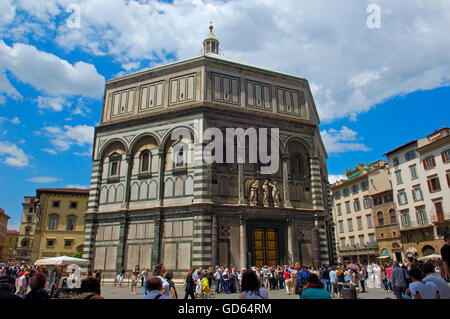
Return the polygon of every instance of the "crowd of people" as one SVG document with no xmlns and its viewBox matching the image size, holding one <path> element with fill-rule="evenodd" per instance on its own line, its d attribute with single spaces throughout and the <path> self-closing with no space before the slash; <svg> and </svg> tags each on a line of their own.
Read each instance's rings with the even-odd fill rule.
<svg viewBox="0 0 450 319">
<path fill-rule="evenodd" d="M 55 266 L 57 267 L 32 266 L 20 264 L 12 265 L 4 264 L 0 266 L 0 299 L 22 299 L 45 300 L 57 297 L 62 285 L 63 267 Z M 71 299 L 102 299 L 101 292 L 101 283 L 102 271 L 86 272 L 86 277 L 80 280 L 80 286 L 72 290 Z M 70 273 L 65 281 L 72 280 L 74 283 L 76 279 Z M 67 288 L 67 283 L 64 284 Z"/>
<path fill-rule="evenodd" d="M 299 262 L 293 265 L 253 267 L 249 269 L 238 269 L 232 265 L 205 269 L 190 269 L 184 279 L 184 299 L 205 299 L 220 294 L 236 294 L 243 299 L 268 299 L 270 290 L 285 290 L 287 295 L 296 294 L 302 299 L 308 299 L 357 298 L 357 293 L 365 293 L 368 289 L 383 288 L 386 293 L 393 293 L 397 299 L 450 299 L 449 270 L 450 235 L 444 237 L 446 242 L 441 251 L 442 263 L 425 262 L 409 257 L 405 265 L 396 261 L 392 264 L 360 264 L 356 263 L 331 266 L 314 267 L 302 266 Z M 57 297 L 62 283 L 76 282 L 76 278 L 71 274 L 62 281 L 63 272 L 68 270 L 61 267 L 53 267 L 0 264 L 0 299 L 32 299 L 43 300 Z M 167 272 L 164 265 L 158 264 L 151 273 L 149 268 L 141 268 L 137 264 L 128 275 L 123 266 L 115 278 L 115 284 L 121 286 L 126 277 L 131 288 L 131 294 L 136 295 L 139 283 L 143 299 L 179 299 L 173 277 L 173 272 Z M 71 290 L 77 292 L 68 297 L 76 299 L 101 299 L 102 270 L 88 271 L 77 288 Z"/>
</svg>

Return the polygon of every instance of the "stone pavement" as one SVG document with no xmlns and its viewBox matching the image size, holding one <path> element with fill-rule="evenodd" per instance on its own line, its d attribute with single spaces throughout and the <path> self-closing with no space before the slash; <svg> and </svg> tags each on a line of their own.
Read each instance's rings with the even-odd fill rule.
<svg viewBox="0 0 450 319">
<path fill-rule="evenodd" d="M 139 299 L 143 296 L 141 295 L 142 289 L 139 284 L 137 290 L 137 295 L 131 295 L 130 291 L 130 287 L 125 283 L 122 287 L 107 285 L 102 286 L 102 294 L 105 299 Z M 386 293 L 383 289 L 377 288 L 367 289 L 367 293 L 362 293 L 358 294 L 358 299 L 383 299 L 389 297 L 394 299 L 395 297 L 393 293 Z M 294 294 L 288 295 L 285 290 L 269 290 L 269 299 L 299 299 L 298 295 Z M 239 299 L 239 293 L 231 294 L 225 294 L 223 293 L 218 295 L 210 297 L 217 299 Z M 178 295 L 179 300 L 183 298 L 185 294 L 183 285 L 179 284 L 176 284 L 176 288 Z"/>
</svg>

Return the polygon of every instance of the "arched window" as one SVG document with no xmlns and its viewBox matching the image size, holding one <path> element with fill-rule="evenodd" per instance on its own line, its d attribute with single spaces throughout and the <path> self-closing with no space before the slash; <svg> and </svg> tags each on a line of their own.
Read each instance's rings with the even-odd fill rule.
<svg viewBox="0 0 450 319">
<path fill-rule="evenodd" d="M 67 231 L 71 231 L 75 230 L 76 218 L 76 216 L 68 216 L 67 219 L 67 225 L 66 229 Z"/>
<path fill-rule="evenodd" d="M 23 239 L 21 242 L 21 247 L 28 247 L 29 241 L 28 243 L 28 239 Z"/>
<path fill-rule="evenodd" d="M 56 230 L 58 226 L 58 217 L 57 215 L 53 215 L 49 217 L 49 221 L 48 228 L 50 230 Z"/>
<path fill-rule="evenodd" d="M 140 163 L 141 163 L 140 167 L 140 171 L 143 172 L 149 172 L 150 170 L 151 156 L 149 151 L 143 151 L 141 154 Z"/>
<path fill-rule="evenodd" d="M 378 220 L 378 224 L 379 226 L 383 226 L 384 224 L 384 219 L 383 214 L 382 212 L 378 212 L 377 215 Z"/>
<path fill-rule="evenodd" d="M 109 172 L 109 177 L 117 177 L 119 176 L 120 160 L 121 156 L 117 153 L 113 153 L 109 158 L 110 167 Z"/>
<path fill-rule="evenodd" d="M 176 157 L 176 167 L 183 167 L 184 165 L 184 153 L 183 148 L 179 148 L 181 149 L 177 152 Z"/>
<path fill-rule="evenodd" d="M 31 227 L 25 227 L 25 235 L 30 235 L 31 229 Z"/>
<path fill-rule="evenodd" d="M 392 208 L 389 212 L 390 220 L 391 224 L 397 224 L 396 214 L 394 210 Z"/>
</svg>

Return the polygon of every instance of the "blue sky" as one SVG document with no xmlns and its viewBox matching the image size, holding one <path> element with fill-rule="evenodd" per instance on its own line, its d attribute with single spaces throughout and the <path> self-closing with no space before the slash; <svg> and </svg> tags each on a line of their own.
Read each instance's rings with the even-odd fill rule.
<svg viewBox="0 0 450 319">
<path fill-rule="evenodd" d="M 322 1 L 209 1 L 187 0 L 166 3 L 155 1 L 65 0 L 30 1 L 26 0 L 0 0 L 0 206 L 12 217 L 8 228 L 17 230 L 21 217 L 23 196 L 35 194 L 36 188 L 53 187 L 88 187 L 90 182 L 93 129 L 100 121 L 104 84 L 105 80 L 153 66 L 198 55 L 203 40 L 208 34 L 209 21 L 214 21 L 214 33 L 221 42 L 221 50 L 227 56 L 304 77 L 309 80 L 322 121 L 320 128 L 329 155 L 328 172 L 335 178 L 360 162 L 367 163 L 382 158 L 382 154 L 411 140 L 423 137 L 435 130 L 450 124 L 450 40 L 446 31 L 450 29 L 450 5 L 448 1 L 419 1 L 405 7 L 402 1 L 352 1 L 344 8 L 336 0 Z M 381 28 L 367 28 L 367 6 L 372 3 L 380 4 Z M 74 22 L 73 5 L 80 10 L 80 27 L 69 27 L 70 22 Z"/>
</svg>

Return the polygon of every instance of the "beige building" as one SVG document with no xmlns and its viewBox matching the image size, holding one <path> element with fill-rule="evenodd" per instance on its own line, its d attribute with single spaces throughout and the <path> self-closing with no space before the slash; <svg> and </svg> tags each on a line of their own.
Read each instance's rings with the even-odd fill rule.
<svg viewBox="0 0 450 319">
<path fill-rule="evenodd" d="M 444 128 L 434 132 L 423 138 L 409 142 L 385 154 L 389 160 L 390 175 L 400 228 L 403 245 L 403 257 L 414 257 L 418 258 L 435 253 L 439 254 L 443 241 L 442 237 L 444 233 L 450 231 L 450 128 Z"/>
<path fill-rule="evenodd" d="M 370 173 L 386 164 L 382 161 L 377 161 L 366 166 L 362 164 L 357 165 L 354 170 L 346 170 L 347 179 L 339 181 L 330 186 L 333 193 L 333 215 L 335 226 L 335 232 L 337 247 L 339 262 L 357 262 L 366 263 L 375 261 L 378 256 L 378 247 L 376 242 L 375 229 L 372 213 L 372 202 L 369 184 Z"/>
<path fill-rule="evenodd" d="M 21 223 L 19 231 L 18 244 L 16 252 L 16 258 L 17 262 L 27 263 L 27 264 L 31 263 L 32 257 L 32 249 L 34 246 L 38 247 L 38 243 L 35 243 L 34 238 L 35 230 L 37 222 L 37 217 L 35 213 L 35 202 L 36 198 L 33 196 L 25 196 L 22 205 L 23 209 Z M 36 252 L 35 254 L 33 259 L 36 260 Z"/>
<path fill-rule="evenodd" d="M 1 207 L 0 209 L 0 261 L 4 260 L 3 259 L 3 255 L 2 254 L 6 245 L 6 241 L 5 243 L 6 238 L 7 226 L 9 218 L 10 220 L 10 215 L 9 217 Z"/>
<path fill-rule="evenodd" d="M 83 251 L 85 223 L 84 214 L 87 210 L 89 191 L 84 189 L 62 188 L 64 189 L 37 189 L 36 196 L 36 213 L 38 217 L 38 225 L 35 231 L 35 239 L 39 241 L 39 249 L 37 255 L 37 260 L 46 257 L 55 257 L 63 255 L 72 256 Z"/>
<path fill-rule="evenodd" d="M 18 243 L 19 232 L 14 230 L 7 230 L 6 232 L 6 236 L 3 248 L 0 259 L 0 262 L 11 263 L 15 263 L 16 261 L 16 251 Z"/>
<path fill-rule="evenodd" d="M 402 246 L 398 220 L 396 213 L 393 197 L 388 165 L 385 162 L 383 165 L 373 170 L 368 174 L 369 184 L 369 194 L 372 204 L 372 215 L 375 226 L 375 236 L 378 248 L 378 257 L 380 263 L 391 263 L 396 260 L 400 262 L 403 261 L 402 254 Z"/>
<path fill-rule="evenodd" d="M 72 256 L 83 251 L 84 243 L 84 232 L 85 226 L 84 213 L 86 213 L 89 194 L 89 190 L 84 189 L 64 188 L 37 189 L 35 197 L 29 196 L 25 197 L 24 207 L 19 238 L 19 243 L 17 260 L 26 263 L 32 263 L 38 259 L 45 257 L 55 257 L 63 255 Z"/>
</svg>

